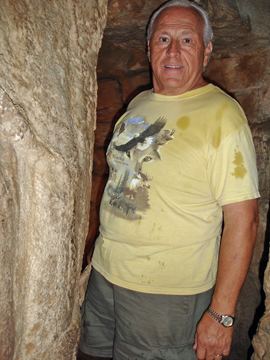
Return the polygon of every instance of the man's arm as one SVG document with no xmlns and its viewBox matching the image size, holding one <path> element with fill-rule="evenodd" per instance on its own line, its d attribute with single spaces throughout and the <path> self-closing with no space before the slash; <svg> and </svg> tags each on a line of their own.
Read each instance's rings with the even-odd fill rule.
<svg viewBox="0 0 270 360">
<path fill-rule="evenodd" d="M 257 199 L 230 204 L 223 206 L 224 218 L 224 229 L 221 241 L 217 279 L 216 284 L 211 303 L 211 308 L 219 314 L 234 316 L 237 300 L 251 261 L 257 232 L 258 220 L 258 206 Z M 216 354 L 225 356 L 229 354 L 232 339 L 233 327 L 227 328 L 215 321 L 206 311 L 197 326 L 195 337 L 194 349 L 199 360 L 214 360 Z"/>
</svg>

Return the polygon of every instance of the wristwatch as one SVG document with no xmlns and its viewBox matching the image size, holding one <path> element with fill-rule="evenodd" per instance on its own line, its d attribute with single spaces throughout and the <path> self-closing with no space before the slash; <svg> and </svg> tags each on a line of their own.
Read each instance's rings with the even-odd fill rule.
<svg viewBox="0 0 270 360">
<path fill-rule="evenodd" d="M 225 327 L 229 327 L 233 326 L 235 319 L 235 318 L 229 315 L 221 315 L 217 313 L 210 307 L 207 310 L 208 314 L 218 322 L 224 326 Z"/>
</svg>

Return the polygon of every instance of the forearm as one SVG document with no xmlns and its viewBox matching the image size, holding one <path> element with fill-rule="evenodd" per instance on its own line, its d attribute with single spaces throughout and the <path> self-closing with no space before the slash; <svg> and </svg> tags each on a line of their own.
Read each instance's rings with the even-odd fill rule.
<svg viewBox="0 0 270 360">
<path fill-rule="evenodd" d="M 256 226 L 254 225 L 253 229 L 236 231 L 233 229 L 224 230 L 221 243 L 217 279 L 214 293 L 212 299 L 211 307 L 217 312 L 234 316 L 236 304 L 239 294 L 247 273 L 251 260 L 255 242 L 256 234 Z"/>
<path fill-rule="evenodd" d="M 258 220 L 257 204 L 257 200 L 249 200 L 244 202 L 227 205 L 223 207 L 224 213 L 224 221 L 225 225 L 221 242 L 217 279 L 214 293 L 212 297 L 211 307 L 217 314 L 234 316 L 236 304 L 238 297 L 249 267 L 254 247 L 256 237 Z M 194 347 L 198 360 L 213 360 L 215 354 L 224 355 L 228 355 L 229 353 L 232 339 L 233 327 L 226 328 L 215 320 L 206 312 L 205 313 L 197 326 Z"/>
<path fill-rule="evenodd" d="M 246 214 L 240 212 L 236 213 L 234 219 L 230 218 L 228 222 L 225 217 L 225 225 L 221 242 L 217 279 L 214 293 L 212 299 L 211 307 L 218 313 L 227 314 L 234 316 L 236 304 L 239 294 L 247 273 L 251 261 L 256 237 L 258 220 L 257 217 L 257 209 L 255 204 L 254 210 L 249 219 L 245 218 Z M 254 201 L 250 204 L 254 205 Z"/>
</svg>

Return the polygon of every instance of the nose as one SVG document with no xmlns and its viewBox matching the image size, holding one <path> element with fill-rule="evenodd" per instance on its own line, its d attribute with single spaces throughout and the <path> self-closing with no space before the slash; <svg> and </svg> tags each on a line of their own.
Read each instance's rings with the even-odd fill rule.
<svg viewBox="0 0 270 360">
<path fill-rule="evenodd" d="M 178 57 L 180 55 L 181 51 L 179 42 L 175 40 L 172 40 L 169 45 L 167 51 L 167 56 L 172 57 Z"/>
</svg>

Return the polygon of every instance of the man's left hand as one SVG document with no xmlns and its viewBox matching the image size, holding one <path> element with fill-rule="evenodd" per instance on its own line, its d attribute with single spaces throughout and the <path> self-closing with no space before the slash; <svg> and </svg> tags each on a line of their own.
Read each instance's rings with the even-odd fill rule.
<svg viewBox="0 0 270 360">
<path fill-rule="evenodd" d="M 200 321 L 197 326 L 197 330 L 195 336 L 195 342 L 193 348 L 196 352 L 197 360 L 221 360 L 222 356 L 227 356 L 229 354 L 232 340 L 233 331 L 233 327 L 226 328 L 213 319 L 211 317 L 208 313 L 205 313 Z M 220 354 L 221 356 L 216 356 Z"/>
</svg>

